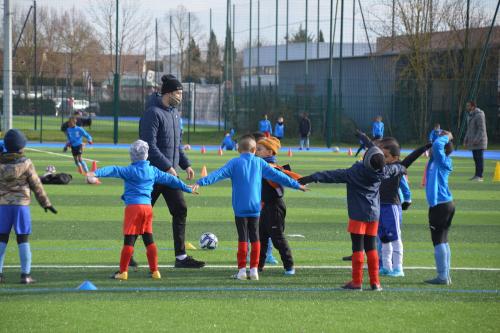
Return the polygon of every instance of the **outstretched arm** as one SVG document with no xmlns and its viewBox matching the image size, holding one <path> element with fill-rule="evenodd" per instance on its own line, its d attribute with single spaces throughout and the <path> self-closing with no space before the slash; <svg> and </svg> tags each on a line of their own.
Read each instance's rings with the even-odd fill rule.
<svg viewBox="0 0 500 333">
<path fill-rule="evenodd" d="M 347 179 L 348 169 L 339 169 L 327 171 L 317 172 L 308 176 L 303 177 L 298 180 L 300 184 L 307 184 L 312 182 L 329 183 L 346 183 Z"/>
<path fill-rule="evenodd" d="M 285 186 L 297 189 L 301 189 L 301 184 L 300 184 L 295 180 L 284 173 L 275 169 L 267 164 L 266 162 L 262 161 L 263 163 L 263 178 L 267 179 Z"/>
<path fill-rule="evenodd" d="M 212 172 L 207 176 L 198 180 L 196 184 L 200 186 L 207 186 L 215 183 L 221 180 L 225 179 L 230 178 L 232 173 L 231 170 L 231 160 L 230 162 L 219 169 Z"/>
<path fill-rule="evenodd" d="M 96 177 L 100 177 L 105 178 L 105 177 L 116 178 L 126 179 L 125 171 L 126 167 L 114 166 L 108 166 L 106 167 L 100 168 L 96 170 L 94 174 Z"/>
<path fill-rule="evenodd" d="M 427 143 L 427 144 L 412 151 L 412 152 L 400 163 L 407 168 L 416 160 L 426 151 L 432 147 L 432 143 Z"/>
<path fill-rule="evenodd" d="M 175 177 L 168 173 L 162 171 L 157 168 L 155 168 L 155 182 L 158 183 L 166 185 L 169 187 L 176 189 L 180 189 L 185 192 L 190 193 L 192 193 L 192 188 L 188 186 L 181 180 L 177 177 Z"/>
<path fill-rule="evenodd" d="M 365 133 L 359 130 L 356 130 L 356 135 L 361 141 L 365 146 L 368 149 L 374 146 L 373 142 L 370 139 Z"/>
</svg>

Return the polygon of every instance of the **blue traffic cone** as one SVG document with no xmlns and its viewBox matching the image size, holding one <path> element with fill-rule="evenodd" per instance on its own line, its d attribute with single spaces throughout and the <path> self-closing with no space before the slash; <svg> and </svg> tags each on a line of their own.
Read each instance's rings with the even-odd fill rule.
<svg viewBox="0 0 500 333">
<path fill-rule="evenodd" d="M 87 280 L 86 280 L 76 288 L 78 289 L 76 290 L 87 291 L 94 291 L 98 289 L 91 281 Z"/>
</svg>

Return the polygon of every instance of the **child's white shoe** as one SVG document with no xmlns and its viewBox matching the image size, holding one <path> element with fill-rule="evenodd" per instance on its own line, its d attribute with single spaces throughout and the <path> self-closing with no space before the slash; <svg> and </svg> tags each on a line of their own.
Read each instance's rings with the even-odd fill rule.
<svg viewBox="0 0 500 333">
<path fill-rule="evenodd" d="M 258 269 L 256 268 L 252 268 L 251 267 L 249 276 L 250 280 L 259 280 Z"/>
<path fill-rule="evenodd" d="M 241 280 L 247 280 L 248 278 L 246 270 L 246 268 L 243 268 L 239 270 L 238 273 L 237 273 L 232 276 L 234 279 Z"/>
</svg>

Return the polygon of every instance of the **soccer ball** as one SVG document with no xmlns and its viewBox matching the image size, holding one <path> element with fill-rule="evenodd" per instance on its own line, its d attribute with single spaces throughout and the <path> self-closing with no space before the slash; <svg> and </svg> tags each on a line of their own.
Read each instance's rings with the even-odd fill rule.
<svg viewBox="0 0 500 333">
<path fill-rule="evenodd" d="M 98 178 L 94 176 L 87 176 L 86 179 L 87 184 L 92 184 L 96 185 L 100 184 L 100 182 Z"/>
<path fill-rule="evenodd" d="M 56 173 L 56 167 L 52 165 L 50 165 L 46 167 L 46 173 L 48 174 L 52 174 Z"/>
<path fill-rule="evenodd" d="M 340 152 L 340 150 L 338 146 L 334 146 L 336 147 L 333 147 L 333 152 L 337 152 L 335 153 Z"/>
<path fill-rule="evenodd" d="M 218 239 L 217 238 L 214 234 L 209 232 L 204 232 L 200 237 L 199 243 L 201 249 L 205 249 L 212 250 L 216 248 L 218 243 Z"/>
</svg>

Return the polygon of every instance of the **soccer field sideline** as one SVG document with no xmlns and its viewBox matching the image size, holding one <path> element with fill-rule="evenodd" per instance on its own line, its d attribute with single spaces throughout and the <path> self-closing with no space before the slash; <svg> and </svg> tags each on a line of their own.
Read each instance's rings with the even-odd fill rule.
<svg viewBox="0 0 500 333">
<path fill-rule="evenodd" d="M 68 265 L 46 264 L 41 265 L 32 265 L 31 268 L 46 269 L 59 269 L 74 268 L 91 269 L 89 268 L 98 269 L 110 269 L 117 268 L 117 265 Z M 343 265 L 300 265 L 294 267 L 297 269 L 351 269 L 351 266 Z M 494 268 L 482 267 L 452 267 L 451 270 L 462 271 L 492 271 L 496 272 L 500 271 L 500 268 L 492 267 Z M 429 266 L 405 266 L 404 270 L 434 270 L 437 268 Z M 235 265 L 207 265 L 203 268 L 224 269 L 228 269 L 235 268 Z M 284 269 L 279 265 L 274 266 L 266 266 L 266 269 Z M 20 268 L 20 265 L 4 265 L 4 268 Z M 174 265 L 158 265 L 159 268 L 174 268 Z M 148 265 L 139 265 L 138 268 L 148 268 Z"/>
</svg>

